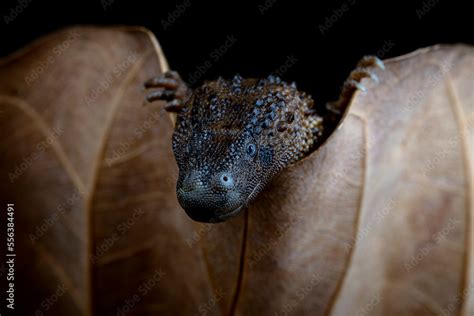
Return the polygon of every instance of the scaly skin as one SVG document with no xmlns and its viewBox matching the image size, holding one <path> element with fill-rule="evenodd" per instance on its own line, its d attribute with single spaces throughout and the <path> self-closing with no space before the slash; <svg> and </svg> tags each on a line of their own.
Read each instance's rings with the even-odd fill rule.
<svg viewBox="0 0 474 316">
<path fill-rule="evenodd" d="M 237 75 L 231 80 L 219 79 L 215 81 L 207 82 L 193 92 L 184 84 L 177 73 L 169 72 L 159 77 L 153 78 L 145 83 L 145 88 L 158 88 L 147 96 L 148 101 L 161 100 L 168 101 L 166 109 L 178 113 L 172 144 L 179 171 L 177 186 L 178 201 L 192 219 L 203 222 L 220 222 L 236 215 L 253 199 L 275 175 L 289 165 L 298 161 L 316 148 L 330 131 L 327 129 L 328 122 L 336 122 L 341 116 L 355 89 L 361 88 L 360 81 L 363 77 L 374 76 L 369 70 L 372 65 L 382 65 L 379 60 L 373 57 L 365 57 L 347 80 L 340 99 L 330 105 L 328 113 L 323 117 L 317 114 L 312 98 L 305 93 L 298 91 L 294 83 L 290 85 L 271 75 L 266 79 L 244 79 Z"/>
</svg>

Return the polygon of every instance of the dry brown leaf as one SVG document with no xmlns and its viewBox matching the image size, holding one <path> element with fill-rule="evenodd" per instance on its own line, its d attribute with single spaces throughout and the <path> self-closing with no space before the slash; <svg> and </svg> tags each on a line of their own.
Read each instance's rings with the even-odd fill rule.
<svg viewBox="0 0 474 316">
<path fill-rule="evenodd" d="M 356 315 L 472 315 L 474 311 L 473 205 L 474 49 L 463 45 L 427 48 L 386 62 L 386 70 L 378 72 L 380 84 L 367 81 L 368 93 L 357 93 L 341 125 L 319 150 L 279 175 L 241 217 L 219 225 L 193 223 L 177 204 L 174 187 L 177 171 L 170 144 L 173 125 L 160 104 L 143 107 L 142 81 L 169 68 L 154 36 L 145 29 L 74 27 L 53 34 L 0 61 L 0 169 L 4 178 L 0 185 L 1 200 L 15 204 L 17 261 L 17 311 L 26 315 L 39 311 L 60 315 L 196 315 Z"/>
</svg>

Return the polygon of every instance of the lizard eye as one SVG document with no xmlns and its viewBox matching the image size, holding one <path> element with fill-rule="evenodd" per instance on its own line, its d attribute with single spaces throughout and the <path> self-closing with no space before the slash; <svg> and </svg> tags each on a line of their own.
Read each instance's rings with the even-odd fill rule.
<svg viewBox="0 0 474 316">
<path fill-rule="evenodd" d="M 257 149 L 255 144 L 251 143 L 252 144 L 247 145 L 246 152 L 249 157 L 252 158 L 255 156 Z"/>
</svg>

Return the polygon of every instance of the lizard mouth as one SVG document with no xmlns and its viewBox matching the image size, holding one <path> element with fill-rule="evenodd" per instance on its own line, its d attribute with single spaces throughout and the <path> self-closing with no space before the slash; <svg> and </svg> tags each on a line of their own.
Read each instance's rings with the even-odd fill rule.
<svg viewBox="0 0 474 316">
<path fill-rule="evenodd" d="M 216 223 L 223 222 L 228 219 L 232 217 L 234 217 L 240 213 L 242 209 L 246 206 L 246 203 L 243 204 L 232 210 L 224 213 L 217 213 L 215 217 L 211 218 L 209 221 L 209 223 Z"/>
<path fill-rule="evenodd" d="M 209 210 L 201 209 L 191 209 L 183 208 L 188 216 L 195 221 L 199 222 L 208 223 L 218 223 L 223 222 L 232 217 L 237 216 L 240 212 L 246 205 L 245 203 L 230 210 L 209 212 Z"/>
<path fill-rule="evenodd" d="M 244 203 L 230 211 L 224 212 L 220 212 L 216 213 L 216 216 L 210 219 L 209 222 L 211 223 L 215 223 L 222 222 L 228 219 L 236 216 L 255 198 L 262 188 L 262 183 L 258 183 L 254 188 L 247 198 Z"/>
<path fill-rule="evenodd" d="M 178 200 L 188 216 L 195 221 L 207 223 L 216 223 L 224 221 L 239 214 L 239 213 L 246 204 L 246 200 L 242 201 L 241 198 L 236 197 L 232 199 L 228 200 L 220 196 L 213 193 L 203 194 L 197 194 L 194 192 L 187 192 L 182 190 L 178 190 Z"/>
</svg>

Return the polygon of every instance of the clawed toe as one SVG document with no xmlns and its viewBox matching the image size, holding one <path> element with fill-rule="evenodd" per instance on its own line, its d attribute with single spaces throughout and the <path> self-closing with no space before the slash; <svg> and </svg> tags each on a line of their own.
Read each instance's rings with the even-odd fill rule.
<svg viewBox="0 0 474 316">
<path fill-rule="evenodd" d="M 182 101 L 178 99 L 174 99 L 165 106 L 165 110 L 169 112 L 178 112 L 182 109 L 183 103 Z"/>
<path fill-rule="evenodd" d="M 159 100 L 167 101 L 166 110 L 170 112 L 179 112 L 183 105 L 184 100 L 190 95 L 190 91 L 182 80 L 177 72 L 173 71 L 169 71 L 159 76 L 154 77 L 146 81 L 144 84 L 144 89 L 155 89 L 146 96 L 146 102 L 151 102 Z"/>
<path fill-rule="evenodd" d="M 350 74 L 343 86 L 339 100 L 327 104 L 327 107 L 330 112 L 339 115 L 343 113 L 345 109 L 348 105 L 355 91 L 358 90 L 364 93 L 367 92 L 367 88 L 361 83 L 364 78 L 369 78 L 376 83 L 378 83 L 379 79 L 375 72 L 375 68 L 385 69 L 384 63 L 380 59 L 375 56 L 364 56 L 358 63 L 356 67 Z"/>
<path fill-rule="evenodd" d="M 179 85 L 178 81 L 175 79 L 171 78 L 167 78 L 163 76 L 158 76 L 160 77 L 155 77 L 148 80 L 144 83 L 144 87 L 148 89 L 149 88 L 158 88 L 160 87 L 168 89 L 176 89 Z"/>
<path fill-rule="evenodd" d="M 375 56 L 366 56 L 361 59 L 357 65 L 356 69 L 351 72 L 349 77 L 345 83 L 344 90 L 349 91 L 355 89 L 365 92 L 368 90 L 361 83 L 362 79 L 367 78 L 371 78 L 375 83 L 379 83 L 379 78 L 375 73 L 374 68 L 385 69 L 383 62 Z"/>
<path fill-rule="evenodd" d="M 366 92 L 367 90 L 367 88 L 358 81 L 356 80 L 349 80 L 345 82 L 348 87 L 345 89 L 354 88 L 363 92 Z"/>
<path fill-rule="evenodd" d="M 150 92 L 146 97 L 146 98 L 148 102 L 152 102 L 156 100 L 160 100 L 171 101 L 176 97 L 176 91 L 174 90 L 168 90 L 161 88 L 160 89 Z"/>
<path fill-rule="evenodd" d="M 360 68 L 367 68 L 376 67 L 381 69 L 384 70 L 385 68 L 383 61 L 381 60 L 377 57 L 373 55 L 367 55 L 369 56 L 365 56 L 358 62 L 357 67 Z"/>
</svg>

